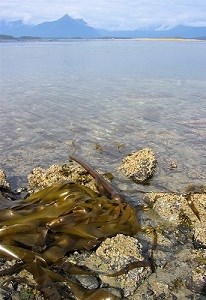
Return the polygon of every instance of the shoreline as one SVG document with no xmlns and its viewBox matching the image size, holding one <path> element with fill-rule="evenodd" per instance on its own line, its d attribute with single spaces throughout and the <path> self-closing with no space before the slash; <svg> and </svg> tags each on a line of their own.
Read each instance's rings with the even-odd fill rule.
<svg viewBox="0 0 206 300">
<path fill-rule="evenodd" d="M 148 38 L 144 37 L 140 38 L 126 38 L 122 37 L 118 38 L 110 38 L 105 37 L 101 38 L 55 38 L 41 38 L 35 37 L 37 38 L 32 37 L 24 38 L 19 37 L 19 38 L 14 37 L 12 38 L 7 38 L 9 39 L 4 38 L 0 38 L 0 43 L 7 42 L 60 42 L 62 41 L 67 42 L 76 41 L 74 42 L 93 41 L 158 41 L 177 42 L 206 42 L 206 39 L 200 38 L 173 38 L 166 38 L 168 37 L 162 38 Z"/>
<path fill-rule="evenodd" d="M 206 198 L 206 187 L 193 185 L 189 187 L 184 193 L 166 192 L 149 192 L 141 193 L 135 202 L 125 201 L 120 204 L 127 203 L 127 208 L 131 206 L 131 213 L 135 213 L 137 220 L 133 215 L 128 219 L 133 225 L 125 228 L 135 228 L 137 224 L 137 231 L 129 234 L 120 228 L 118 232 L 97 244 L 97 248 L 85 249 L 72 249 L 63 255 L 62 260 L 65 264 L 71 264 L 80 271 L 86 266 L 89 273 L 78 275 L 73 274 L 69 269 L 65 269 L 66 276 L 73 276 L 85 293 L 89 291 L 93 293 L 104 292 L 114 299 L 143 300 L 147 294 L 150 300 L 154 300 L 163 295 L 167 299 L 174 296 L 180 299 L 186 295 L 195 300 L 204 299 L 206 293 L 205 284 L 206 271 L 205 267 L 206 231 L 206 214 L 205 210 Z M 31 199 L 35 200 L 36 206 L 42 211 L 53 206 L 57 212 L 60 203 L 65 203 L 72 187 L 81 185 L 84 191 L 89 191 L 85 203 L 83 193 L 77 207 L 74 201 L 74 210 L 70 212 L 62 210 L 62 216 L 71 216 L 78 209 L 79 213 L 83 213 L 77 224 L 85 225 L 84 202 L 88 210 L 88 200 L 92 211 L 86 216 L 93 226 L 93 219 L 89 219 L 91 213 L 94 219 L 97 208 L 95 201 L 103 199 L 108 207 L 112 205 L 118 205 L 119 202 L 114 202 L 106 196 L 102 197 L 96 189 L 94 181 L 88 168 L 71 161 L 66 165 L 52 165 L 49 169 L 35 168 L 28 176 L 28 181 L 30 188 L 29 196 L 24 196 L 25 190 L 19 190 L 16 194 L 9 190 L 10 186 L 5 173 L 1 171 L 1 186 L 5 188 L 0 190 L 1 202 L 7 204 L 5 200 L 9 201 L 10 210 L 15 212 L 15 206 L 11 203 L 17 200 L 18 213 L 25 219 L 24 208 L 25 202 L 29 199 L 28 206 L 31 216 L 38 219 L 38 215 L 32 209 Z M 5 258 L 0 261 L 0 271 L 4 274 L 1 278 L 0 285 L 7 287 L 1 291 L 3 297 L 6 290 L 12 295 L 19 297 L 25 294 L 35 300 L 42 300 L 48 298 L 43 296 L 41 289 L 37 289 L 36 280 L 33 276 L 32 269 L 28 272 L 27 268 L 15 273 L 15 267 L 19 264 L 17 259 L 10 260 Z M 139 155 L 139 163 L 136 169 L 140 171 L 139 176 L 144 171 L 147 176 L 152 176 L 150 169 L 155 171 L 154 158 L 151 152 L 140 150 Z M 70 280 L 63 285 L 63 290 L 59 290 L 59 283 L 51 283 L 58 289 L 63 299 L 76 299 L 71 292 Z M 137 157 L 134 158 L 130 155 L 122 161 L 123 165 L 119 170 L 131 172 L 131 159 L 137 161 Z M 87 227 L 82 226 L 79 232 L 78 225 L 76 235 L 80 232 L 80 238 L 84 241 L 84 229 L 87 238 L 91 239 L 98 229 L 93 230 L 92 234 L 87 232 Z M 56 222 L 61 215 L 53 215 L 52 210 L 48 210 L 49 214 L 45 215 L 49 222 Z M 9 271 L 14 269 L 12 281 L 18 286 L 17 291 L 7 284 L 10 279 Z M 147 170 L 141 163 L 147 157 L 148 163 Z M 61 221 L 58 226 L 63 226 L 70 219 L 66 218 Z M 55 276 L 59 276 L 61 272 L 57 265 Z M 22 249 L 27 240 L 20 239 Z M 8 217 L 6 228 L 10 230 L 10 221 Z M 70 202 L 80 191 L 75 190 Z M 48 263 L 48 272 L 53 271 L 52 266 Z M 22 236 L 29 236 L 33 231 L 29 231 Z M 45 196 L 46 206 L 42 206 L 42 202 Z M 16 239 L 15 234 L 10 231 L 10 236 Z M 58 238 L 59 231 L 53 231 Z M 53 201 L 48 202 L 48 194 Z M 39 255 L 44 255 L 44 251 L 39 251 Z M 76 226 L 75 223 L 67 223 L 71 226 Z M 50 245 L 44 240 L 49 250 Z M 37 221 L 37 233 L 39 234 L 38 223 Z M 11 199 L 16 195 L 19 199 Z M 20 198 L 24 199 L 21 206 Z M 114 277 L 109 273 L 113 270 Z M 4 245 L 4 235 L 1 243 Z M 120 213 L 120 220 L 124 221 Z M 112 213 L 109 220 L 111 224 Z M 104 223 L 108 222 L 106 217 Z M 19 226 L 21 232 L 21 221 Z M 5 221 L 1 225 L 5 226 Z M 95 241 L 98 241 L 98 235 Z M 174 163 L 171 167 L 175 167 Z"/>
</svg>

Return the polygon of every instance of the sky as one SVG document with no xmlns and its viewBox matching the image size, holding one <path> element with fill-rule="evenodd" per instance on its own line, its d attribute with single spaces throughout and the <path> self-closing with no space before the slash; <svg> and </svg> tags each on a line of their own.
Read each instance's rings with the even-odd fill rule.
<svg viewBox="0 0 206 300">
<path fill-rule="evenodd" d="M 127 29 L 146 28 L 155 26 L 172 27 L 180 24 L 184 25 L 199 26 L 206 26 L 206 0 L 0 0 L 0 19 L 11 21 L 22 19 L 27 24 L 38 24 L 47 21 L 52 21 L 58 19 L 64 15 L 67 14 L 74 18 L 83 18 L 91 27 L 116 30 Z"/>
</svg>

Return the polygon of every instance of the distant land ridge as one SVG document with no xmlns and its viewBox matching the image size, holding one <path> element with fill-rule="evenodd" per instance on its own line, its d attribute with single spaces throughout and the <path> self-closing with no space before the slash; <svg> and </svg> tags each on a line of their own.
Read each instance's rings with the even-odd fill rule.
<svg viewBox="0 0 206 300">
<path fill-rule="evenodd" d="M 206 27 L 193 27 L 189 26 L 179 25 L 175 27 L 167 29 L 161 29 L 161 26 L 152 28 L 129 30 L 113 31 L 101 29 L 96 29 L 90 26 L 82 19 L 75 19 L 71 17 L 66 13 L 64 16 L 57 20 L 48 22 L 44 22 L 40 24 L 33 26 L 24 24 L 22 20 L 7 22 L 3 20 L 0 21 L 0 34 L 5 35 L 17 37 L 26 36 L 26 37 L 53 38 L 120 38 L 201 38 L 206 39 Z"/>
<path fill-rule="evenodd" d="M 22 20 L 11 22 L 5 22 L 3 19 L 0 24 L 1 25 L 1 29 L 0 33 L 5 35 L 9 35 L 17 37 L 24 36 L 37 36 L 41 38 L 96 38 L 100 36 L 98 32 L 93 28 L 87 25 L 88 24 L 81 19 L 74 19 L 70 17 L 70 16 L 66 14 L 61 18 L 57 20 L 49 22 L 45 22 L 34 26 L 25 25 Z"/>
</svg>

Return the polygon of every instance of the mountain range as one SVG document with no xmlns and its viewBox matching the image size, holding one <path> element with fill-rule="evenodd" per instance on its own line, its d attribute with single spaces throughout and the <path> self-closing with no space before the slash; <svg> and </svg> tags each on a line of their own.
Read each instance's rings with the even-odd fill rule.
<svg viewBox="0 0 206 300">
<path fill-rule="evenodd" d="M 162 29 L 162 27 L 145 28 L 133 30 L 112 31 L 108 30 L 98 29 L 91 27 L 82 19 L 75 19 L 66 14 L 61 18 L 57 20 L 43 23 L 33 26 L 24 24 L 22 20 L 19 20 L 11 22 L 7 22 L 3 20 L 0 23 L 0 35 L 9 35 L 17 37 L 24 36 L 33 36 L 43 38 L 206 38 L 206 27 L 195 27 L 179 25 L 175 27 Z"/>
<path fill-rule="evenodd" d="M 11 22 L 5 22 L 4 20 L 0 22 L 1 30 L 1 34 L 6 35 L 11 35 L 16 37 L 25 36 L 37 36 L 43 38 L 95 38 L 99 37 L 99 33 L 93 28 L 87 25 L 85 21 L 81 19 L 74 19 L 70 17 L 70 16 L 66 14 L 61 18 L 57 20 L 49 22 L 45 22 L 34 26 L 29 25 L 25 25 L 22 20 Z"/>
</svg>

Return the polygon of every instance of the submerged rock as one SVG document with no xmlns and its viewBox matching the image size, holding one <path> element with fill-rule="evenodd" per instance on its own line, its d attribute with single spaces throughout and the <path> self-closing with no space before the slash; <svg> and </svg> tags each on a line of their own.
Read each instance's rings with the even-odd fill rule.
<svg viewBox="0 0 206 300">
<path fill-rule="evenodd" d="M 155 156 L 152 150 L 148 148 L 145 148 L 137 152 L 132 153 L 128 155 L 123 159 L 121 164 L 119 168 L 121 170 L 129 177 L 133 179 L 134 181 L 139 182 L 143 182 L 152 176 L 155 170 L 156 165 L 156 161 Z"/>
<path fill-rule="evenodd" d="M 146 193 L 145 199 L 151 203 L 154 211 L 159 215 L 159 222 L 165 227 L 172 228 L 184 226 L 190 228 L 193 232 L 193 237 L 195 242 L 195 246 L 201 248 L 206 248 L 206 193 L 201 194 L 197 193 L 188 195 L 180 195 L 169 193 Z"/>
<path fill-rule="evenodd" d="M 181 251 L 177 250 L 177 252 L 174 247 L 168 252 L 164 252 L 160 250 L 154 250 L 154 259 L 157 266 L 155 273 L 152 273 L 137 289 L 134 294 L 126 298 L 129 300 L 143 300 L 147 299 L 151 300 L 162 299 L 188 299 L 201 300 L 205 299 L 205 281 L 206 277 L 205 256 L 205 250 L 200 250 L 184 249 Z"/>
</svg>

